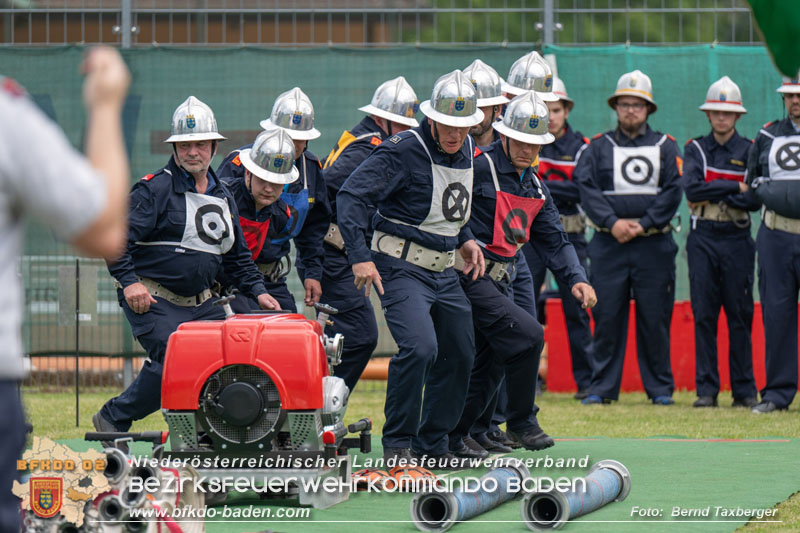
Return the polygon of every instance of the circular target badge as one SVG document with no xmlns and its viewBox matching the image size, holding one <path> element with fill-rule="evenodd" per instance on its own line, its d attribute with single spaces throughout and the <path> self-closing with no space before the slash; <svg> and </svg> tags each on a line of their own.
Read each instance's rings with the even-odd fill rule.
<svg viewBox="0 0 800 533">
<path fill-rule="evenodd" d="M 547 181 L 562 181 L 567 182 L 571 180 L 567 173 L 560 169 L 555 167 L 551 167 L 542 174 L 542 178 Z"/>
<path fill-rule="evenodd" d="M 211 245 L 218 245 L 222 244 L 223 240 L 231 236 L 231 228 L 229 224 L 225 219 L 224 212 L 220 206 L 213 204 L 209 204 L 199 207 L 195 214 L 195 223 L 198 238 L 204 242 Z"/>
<path fill-rule="evenodd" d="M 631 156 L 624 160 L 621 166 L 621 173 L 624 180 L 633 185 L 643 185 L 649 182 L 653 176 L 653 164 L 649 159 L 643 156 Z"/>
<path fill-rule="evenodd" d="M 776 161 L 779 167 L 787 171 L 796 171 L 800 169 L 800 143 L 794 142 L 788 142 L 779 148 L 776 153 Z"/>
<path fill-rule="evenodd" d="M 465 219 L 469 207 L 470 193 L 462 183 L 455 182 L 448 185 L 443 192 L 442 197 L 442 212 L 445 219 L 451 222 L 461 221 Z"/>
<path fill-rule="evenodd" d="M 528 215 L 523 209 L 511 209 L 506 216 L 501 226 L 506 242 L 516 245 L 525 242 L 527 237 L 525 229 L 528 227 Z M 519 227 L 512 227 L 512 222 L 517 220 L 519 220 Z"/>
</svg>

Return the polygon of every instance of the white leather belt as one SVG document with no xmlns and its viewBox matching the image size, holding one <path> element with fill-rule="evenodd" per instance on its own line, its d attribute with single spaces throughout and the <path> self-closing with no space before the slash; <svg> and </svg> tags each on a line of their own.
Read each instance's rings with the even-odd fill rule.
<svg viewBox="0 0 800 533">
<path fill-rule="evenodd" d="M 510 283 L 511 270 L 513 270 L 514 262 L 503 262 L 491 260 L 485 258 L 485 272 L 484 276 L 498 282 L 505 280 Z M 464 260 L 459 253 L 456 253 L 454 267 L 456 270 L 463 271 L 465 264 Z"/>
<path fill-rule="evenodd" d="M 324 238 L 324 242 L 330 245 L 339 250 L 345 250 L 345 244 L 342 237 L 337 224 L 331 223 L 326 234 Z"/>
<path fill-rule="evenodd" d="M 580 213 L 570 215 L 559 215 L 563 229 L 567 233 L 584 233 L 586 226 L 585 216 Z"/>
<path fill-rule="evenodd" d="M 710 203 L 706 205 L 696 205 L 691 210 L 691 216 L 697 219 L 718 222 L 728 222 L 733 223 L 738 227 L 747 227 L 750 225 L 749 214 L 744 210 L 733 208 L 722 202 L 717 203 Z"/>
<path fill-rule="evenodd" d="M 159 283 L 151 279 L 137 276 L 138 280 L 146 287 L 152 296 L 156 296 L 176 305 L 183 307 L 195 307 L 202 304 L 213 296 L 210 289 L 206 289 L 196 295 L 187 297 L 179 295 L 169 290 Z M 122 288 L 122 284 L 115 280 L 114 285 L 117 288 Z"/>
<path fill-rule="evenodd" d="M 371 249 L 380 253 L 394 257 L 435 272 L 441 272 L 454 265 L 455 251 L 442 252 L 427 248 L 412 241 L 379 231 L 374 231 Z"/>
<path fill-rule="evenodd" d="M 779 230 L 795 234 L 800 234 L 800 219 L 796 219 L 782 216 L 771 210 L 767 210 L 765 209 L 762 216 L 763 221 L 767 228 L 774 230 Z"/>
</svg>

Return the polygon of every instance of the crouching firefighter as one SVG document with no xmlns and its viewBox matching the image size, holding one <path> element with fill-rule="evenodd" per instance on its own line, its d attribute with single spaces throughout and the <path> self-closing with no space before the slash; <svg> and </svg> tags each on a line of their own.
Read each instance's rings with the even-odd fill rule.
<svg viewBox="0 0 800 533">
<path fill-rule="evenodd" d="M 307 149 L 308 141 L 320 137 L 321 133 L 314 127 L 315 111 L 310 99 L 300 88 L 296 87 L 281 94 L 274 102 L 270 117 L 261 121 L 260 126 L 265 129 L 279 128 L 284 130 L 294 143 L 295 163 L 300 174 L 299 179 L 284 186 L 281 197 L 292 213 L 291 226 L 270 241 L 273 246 L 282 246 L 284 251 L 280 255 L 285 260 L 271 265 L 262 263 L 258 266 L 270 280 L 286 284 L 282 279 L 289 271 L 290 240 L 294 241 L 296 249 L 296 271 L 305 289 L 304 303 L 309 306 L 320 301 L 321 289 L 323 253 L 323 240 L 330 222 L 330 209 L 319 159 Z M 223 181 L 235 177 L 242 178 L 245 172 L 239 153 L 253 145 L 247 145 L 230 152 L 217 169 L 217 173 Z M 287 309 L 295 310 L 295 304 Z"/>
<path fill-rule="evenodd" d="M 430 459 L 434 466 L 450 466 L 455 459 L 448 451 L 448 433 L 455 427 L 464 404 L 474 353 L 474 336 L 471 324 L 471 308 L 452 265 L 459 244 L 465 263 L 465 271 L 477 276 L 483 274 L 483 256 L 465 224 L 469 218 L 472 192 L 474 147 L 467 131 L 482 119 L 473 85 L 457 70 L 437 80 L 430 100 L 421 103 L 421 111 L 429 118 L 418 127 L 394 135 L 378 146 L 344 183 L 337 196 L 338 218 L 357 287 L 376 285 L 388 325 L 399 351 L 391 360 L 388 377 L 383 435 L 384 459 L 389 463 L 410 459 L 412 454 Z M 366 246 L 365 237 L 369 225 L 368 206 L 377 206 L 377 213 L 372 219 L 373 234 L 371 250 Z"/>
<path fill-rule="evenodd" d="M 118 300 L 131 327 L 132 333 L 147 352 L 148 359 L 135 380 L 121 395 L 110 400 L 93 417 L 94 428 L 103 432 L 127 431 L 134 420 L 141 419 L 160 408 L 162 365 L 168 338 L 182 322 L 197 320 L 223 319 L 225 315 L 221 306 L 215 306 L 210 288 L 222 269 L 241 292 L 252 297 L 264 309 L 279 309 L 278 302 L 268 294 L 244 240 L 235 203 L 226 186 L 220 182 L 210 167 L 219 140 L 225 139 L 218 131 L 212 110 L 204 103 L 191 96 L 174 111 L 170 137 L 164 141 L 173 145 L 173 154 L 165 167 L 141 179 L 131 189 L 128 244 L 126 250 L 117 262 L 109 264 L 109 271 L 116 281 Z"/>
<path fill-rule="evenodd" d="M 476 352 L 466 403 L 458 425 L 450 434 L 450 451 L 457 456 L 469 457 L 473 454 L 463 441 L 474 422 L 484 411 L 505 373 L 509 401 L 506 411 L 507 433 L 529 450 L 539 450 L 552 446 L 554 442 L 538 425 L 534 403 L 539 360 L 544 341 L 544 329 L 530 313 L 515 303 L 510 295 L 511 274 L 518 249 L 531 239 L 551 269 L 571 287 L 572 294 L 584 308 L 591 308 L 597 300 L 575 251 L 560 223 L 559 214 L 552 197 L 531 167 L 542 145 L 553 142 L 554 138 L 548 130 L 548 109 L 543 100 L 533 91 L 525 91 L 508 104 L 502 121 L 492 124 L 501 137 L 476 156 L 472 212 L 468 225 L 485 256 L 485 275 L 475 280 L 460 272 L 459 281 L 471 304 L 476 343 Z M 464 267 L 456 255 L 456 271 Z"/>
<path fill-rule="evenodd" d="M 800 81 L 797 76 L 792 79 L 784 77 L 782 85 L 776 91 L 782 95 L 787 114 L 785 118 L 768 123 L 759 132 L 749 153 L 747 169 L 747 178 L 757 198 L 763 203 L 762 222 L 757 234 L 756 245 L 765 339 L 766 385 L 760 392 L 762 401 L 751 409 L 754 414 L 764 414 L 788 409 L 798 391 L 797 295 L 800 288 L 800 173 Z"/>
<path fill-rule="evenodd" d="M 243 177 L 229 178 L 224 182 L 229 188 L 235 200 L 244 237 L 252 257 L 263 277 L 263 281 L 271 296 L 279 302 L 281 309 L 297 312 L 295 301 L 286 284 L 286 276 L 289 270 L 289 245 L 282 239 L 295 223 L 296 214 L 281 198 L 283 187 L 298 180 L 299 172 L 294 163 L 294 145 L 291 139 L 282 129 L 274 128 L 262 132 L 257 136 L 251 148 L 242 149 L 238 155 L 245 170 Z M 231 306 L 235 312 L 242 313 L 258 308 L 257 302 L 246 296 L 239 296 L 232 301 Z M 222 277 L 223 286 L 232 285 L 226 275 Z"/>
<path fill-rule="evenodd" d="M 358 109 L 368 114 L 350 130 L 344 132 L 324 162 L 324 177 L 332 212 L 332 222 L 326 235 L 324 249 L 325 253 L 322 283 L 322 302 L 339 310 L 332 325 L 327 326 L 326 333 L 330 336 L 340 333 L 347 339 L 342 355 L 341 363 L 335 367 L 335 375 L 342 378 L 352 392 L 378 343 L 378 328 L 372 304 L 363 291 L 356 288 L 352 269 L 347 259 L 344 242 L 337 224 L 336 195 L 350 174 L 386 139 L 400 132 L 419 125 L 415 117 L 419 104 L 416 93 L 403 76 L 382 83 L 375 91 L 370 104 Z M 372 229 L 367 227 L 365 244 L 369 246 L 372 236 Z M 370 220 L 376 211 L 374 206 L 367 206 Z"/>
</svg>

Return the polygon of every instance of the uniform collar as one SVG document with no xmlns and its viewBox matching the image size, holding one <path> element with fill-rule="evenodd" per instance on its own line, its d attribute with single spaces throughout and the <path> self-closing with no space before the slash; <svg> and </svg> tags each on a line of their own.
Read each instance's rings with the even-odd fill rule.
<svg viewBox="0 0 800 533">
<path fill-rule="evenodd" d="M 188 192 L 197 192 L 194 177 L 188 173 L 181 167 L 177 164 L 173 154 L 167 166 L 172 176 L 173 189 L 176 193 L 181 194 Z M 209 182 L 205 194 L 209 194 L 217 186 L 217 179 L 213 169 L 209 166 L 207 177 Z"/>
<path fill-rule="evenodd" d="M 650 129 L 648 124 L 646 120 L 639 129 L 636 139 L 632 139 L 622 131 L 618 123 L 615 133 L 615 138 L 617 141 L 624 140 L 631 142 L 633 142 L 637 139 L 645 137 L 650 130 Z"/>
<path fill-rule="evenodd" d="M 366 116 L 360 123 L 360 126 L 368 132 L 372 132 L 376 133 L 380 135 L 381 140 L 385 140 L 387 137 L 387 135 L 370 116 Z"/>
<path fill-rule="evenodd" d="M 706 137 L 707 143 L 711 151 L 722 148 L 730 152 L 733 152 L 733 147 L 741 141 L 741 137 L 735 129 L 733 135 L 724 144 L 720 145 L 716 140 L 713 135 L 713 131 L 709 133 Z"/>
</svg>

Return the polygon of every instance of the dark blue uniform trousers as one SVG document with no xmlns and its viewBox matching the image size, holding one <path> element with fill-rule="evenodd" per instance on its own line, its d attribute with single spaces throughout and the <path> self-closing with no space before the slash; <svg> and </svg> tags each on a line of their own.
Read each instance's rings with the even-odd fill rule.
<svg viewBox="0 0 800 533">
<path fill-rule="evenodd" d="M 581 307 L 581 303 L 572 296 L 571 287 L 563 286 L 559 284 L 558 289 L 562 304 L 568 334 L 572 366 L 573 377 L 579 390 L 587 390 L 591 381 L 592 373 L 591 361 L 592 357 L 592 337 L 589 313 Z M 544 281 L 547 269 L 539 255 L 529 243 L 522 248 L 533 276 L 533 285 L 535 293 L 535 303 L 539 298 L 540 289 Z M 571 233 L 567 235 L 575 249 L 581 265 L 588 274 L 587 255 L 587 245 L 584 235 L 579 233 Z"/>
<path fill-rule="evenodd" d="M 17 461 L 21 456 L 26 440 L 26 426 L 18 382 L 9 380 L 1 380 L 0 385 L 0 403 L 3 407 L 3 416 L 0 416 L 0 464 L 0 532 L 21 532 L 20 507 L 19 499 L 11 493 L 14 480 L 19 481 L 19 473 L 17 469 Z M 54 406 L 54 412 L 58 410 L 58 406 Z"/>
<path fill-rule="evenodd" d="M 759 285 L 765 334 L 765 351 L 766 385 L 761 391 L 761 401 L 771 401 L 781 408 L 788 407 L 792 402 L 798 389 L 798 365 L 797 320 L 798 292 L 800 288 L 800 235 L 769 229 L 763 223 L 758 232 L 756 244 L 758 255 Z"/>
<path fill-rule="evenodd" d="M 133 421 L 141 419 L 158 410 L 161 404 L 161 386 L 162 366 L 169 336 L 182 323 L 195 320 L 220 320 L 226 318 L 222 306 L 213 305 L 213 298 L 196 307 L 182 307 L 155 296 L 157 303 L 151 305 L 148 312 L 139 315 L 132 311 L 122 295 L 122 290 L 118 290 L 118 298 L 135 337 L 146 351 L 149 359 L 144 364 L 138 376 L 122 394 L 108 401 L 101 410 L 102 416 L 109 421 L 120 431 L 128 431 Z"/>
<path fill-rule="evenodd" d="M 272 297 L 277 300 L 282 310 L 289 311 L 296 313 L 297 309 L 294 297 L 289 290 L 286 281 L 286 277 L 283 277 L 274 282 L 264 278 L 264 283 L 268 293 Z M 246 295 L 239 293 L 231 303 L 231 308 L 235 313 L 244 314 L 252 312 L 257 312 L 261 310 L 256 300 Z"/>
<path fill-rule="evenodd" d="M 324 270 L 322 280 L 322 296 L 320 301 L 337 309 L 338 313 L 330 318 L 334 324 L 326 327 L 326 334 L 332 336 L 340 332 L 344 337 L 344 346 L 341 363 L 334 368 L 334 375 L 343 379 L 352 393 L 378 343 L 378 329 L 373 307 L 369 299 L 365 297 L 364 292 L 356 289 L 352 269 L 347 260 L 345 253 L 325 244 Z"/>
<path fill-rule="evenodd" d="M 506 410 L 507 427 L 512 430 L 522 432 L 537 426 L 534 409 L 535 391 L 539 359 L 544 342 L 544 332 L 542 327 L 532 315 L 513 302 L 508 293 L 508 284 L 495 282 L 484 277 L 474 281 L 460 273 L 459 278 L 472 307 L 472 315 L 476 338 L 476 356 L 470 377 L 469 390 L 463 412 L 457 426 L 450 434 L 450 449 L 455 450 L 463 446 L 462 439 L 469 431 L 476 419 L 483 413 L 499 386 L 504 374 L 509 400 Z"/>
<path fill-rule="evenodd" d="M 675 285 L 675 259 L 677 247 L 670 233 L 638 237 L 625 244 L 618 243 L 610 233 L 597 231 L 588 246 L 591 269 L 590 278 L 596 293 L 598 302 L 593 311 L 595 326 L 593 357 L 593 378 L 588 392 L 606 399 L 617 400 L 621 383 L 627 336 L 630 297 L 635 299 L 637 352 L 641 378 L 648 397 L 671 396 L 674 386 L 670 360 L 670 324 L 673 310 Z"/>
<path fill-rule="evenodd" d="M 392 357 L 389 367 L 382 443 L 384 448 L 410 448 L 417 454 L 440 455 L 448 452 L 448 434 L 455 428 L 464 407 L 475 348 L 471 308 L 453 268 L 440 273 L 429 271 L 399 259 L 373 252 L 374 261 L 381 276 L 384 290 L 381 300 L 388 326 L 398 347 L 398 353 Z"/>
<path fill-rule="evenodd" d="M 730 223 L 719 223 L 697 220 L 696 225 L 688 237 L 686 248 L 688 259 L 692 311 L 694 316 L 696 359 L 696 395 L 716 397 L 720 389 L 718 367 L 717 328 L 721 306 L 725 311 L 729 332 L 729 361 L 731 389 L 734 399 L 753 398 L 757 395 L 753 372 L 751 331 L 753 316 L 753 283 L 755 256 L 755 246 L 748 229 L 725 228 L 718 230 L 710 224 L 734 226 Z"/>
<path fill-rule="evenodd" d="M 532 276 L 524 255 L 518 251 L 511 279 L 510 293 L 515 303 L 536 318 L 537 317 Z M 497 392 L 492 398 L 487 408 L 476 421 L 470 430 L 470 434 L 477 435 L 491 431 L 499 430 L 499 425 L 506 422 L 506 411 L 508 403 L 508 396 L 506 380 L 502 379 Z M 534 414 L 538 413 L 539 407 L 534 405 Z"/>
</svg>

